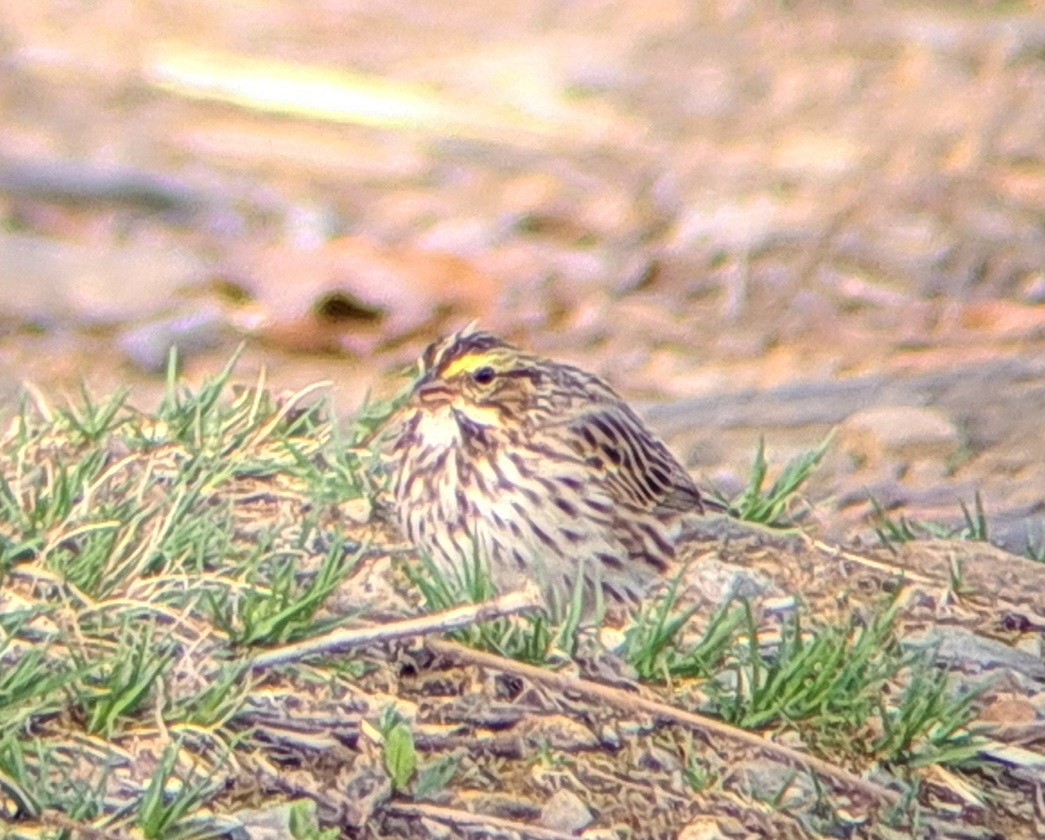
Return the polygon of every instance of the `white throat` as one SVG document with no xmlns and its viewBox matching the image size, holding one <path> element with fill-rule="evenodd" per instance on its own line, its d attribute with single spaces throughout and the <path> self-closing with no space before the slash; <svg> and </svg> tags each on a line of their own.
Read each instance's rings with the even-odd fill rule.
<svg viewBox="0 0 1045 840">
<path fill-rule="evenodd" d="M 459 425 L 453 415 L 451 405 L 441 407 L 434 411 L 423 412 L 417 432 L 420 439 L 424 441 L 426 446 L 439 450 L 456 448 L 462 444 L 462 435 Z"/>
</svg>

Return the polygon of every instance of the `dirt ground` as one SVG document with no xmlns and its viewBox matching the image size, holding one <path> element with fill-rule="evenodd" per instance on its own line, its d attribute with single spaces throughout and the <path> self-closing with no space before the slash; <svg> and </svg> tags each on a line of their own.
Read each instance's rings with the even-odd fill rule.
<svg viewBox="0 0 1045 840">
<path fill-rule="evenodd" d="M 523 345 L 600 372 L 642 410 L 703 484 L 731 494 L 743 486 L 760 435 L 774 470 L 837 428 L 833 449 L 811 486 L 815 523 L 824 538 L 875 541 L 872 497 L 894 513 L 955 527 L 980 493 L 996 547 L 1024 557 L 1045 558 L 1045 8 L 1041 2 L 747 2 L 743 0 L 502 4 L 488 2 L 258 2 L 100 0 L 83 6 L 52 2 L 5 4 L 0 21 L 0 394 L 11 404 L 27 384 L 56 399 L 85 383 L 98 395 L 130 383 L 138 403 L 152 404 L 163 391 L 166 350 L 174 342 L 190 382 L 217 370 L 244 344 L 237 377 L 252 381 L 263 367 L 277 391 L 329 378 L 336 405 L 347 417 L 435 336 L 474 318 Z M 981 562 L 984 590 L 1005 601 L 1020 583 L 989 579 L 1001 553 Z M 1041 615 L 1034 586 L 1019 615 Z"/>
</svg>

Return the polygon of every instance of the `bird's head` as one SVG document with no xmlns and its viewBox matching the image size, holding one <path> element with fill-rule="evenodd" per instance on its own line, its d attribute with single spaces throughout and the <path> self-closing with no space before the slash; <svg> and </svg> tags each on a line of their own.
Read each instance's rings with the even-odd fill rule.
<svg viewBox="0 0 1045 840">
<path fill-rule="evenodd" d="M 414 387 L 413 395 L 420 407 L 435 410 L 448 407 L 464 415 L 469 421 L 484 426 L 500 425 L 511 418 L 522 420 L 528 410 L 536 405 L 542 389 L 546 389 L 550 381 L 547 361 L 523 352 L 493 334 L 467 328 L 436 341 L 427 348 L 421 359 L 422 374 Z"/>
</svg>

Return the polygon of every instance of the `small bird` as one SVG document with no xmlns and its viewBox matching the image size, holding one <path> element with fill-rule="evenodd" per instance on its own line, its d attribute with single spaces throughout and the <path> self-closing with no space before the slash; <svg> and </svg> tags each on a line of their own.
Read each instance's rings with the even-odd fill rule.
<svg viewBox="0 0 1045 840">
<path fill-rule="evenodd" d="M 581 575 L 587 604 L 597 586 L 613 601 L 634 606 L 674 563 L 675 551 L 670 528 L 685 513 L 704 513 L 704 502 L 696 484 L 664 444 L 604 380 L 578 368 L 527 353 L 489 333 L 468 327 L 431 344 L 420 359 L 421 372 L 402 410 L 402 420 L 392 449 L 396 465 L 392 489 L 396 514 L 403 536 L 442 567 L 458 568 L 478 557 L 488 563 L 493 581 L 504 590 L 536 579 L 550 604 L 569 602 Z"/>
</svg>

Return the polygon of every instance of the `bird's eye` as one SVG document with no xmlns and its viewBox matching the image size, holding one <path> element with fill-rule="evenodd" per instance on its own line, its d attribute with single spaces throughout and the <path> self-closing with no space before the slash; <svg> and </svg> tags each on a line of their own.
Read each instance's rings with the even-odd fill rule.
<svg viewBox="0 0 1045 840">
<path fill-rule="evenodd" d="M 488 366 L 484 366 L 477 369 L 472 375 L 473 380 L 476 384 L 483 385 L 488 385 L 493 381 L 496 375 L 496 372 L 493 367 Z"/>
</svg>

